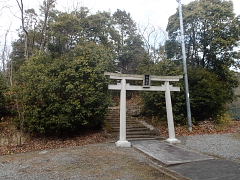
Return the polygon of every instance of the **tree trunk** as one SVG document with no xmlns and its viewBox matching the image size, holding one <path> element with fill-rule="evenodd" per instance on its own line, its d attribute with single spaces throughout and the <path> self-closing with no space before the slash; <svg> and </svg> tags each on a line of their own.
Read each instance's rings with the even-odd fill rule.
<svg viewBox="0 0 240 180">
<path fill-rule="evenodd" d="M 21 20 L 23 32 L 25 33 L 25 40 L 24 51 L 25 59 L 27 60 L 29 59 L 28 46 L 28 32 L 26 28 L 25 28 L 24 13 L 24 9 L 23 2 L 24 1 L 20 0 L 20 3 L 19 0 L 16 0 L 17 3 L 21 13 Z"/>
</svg>

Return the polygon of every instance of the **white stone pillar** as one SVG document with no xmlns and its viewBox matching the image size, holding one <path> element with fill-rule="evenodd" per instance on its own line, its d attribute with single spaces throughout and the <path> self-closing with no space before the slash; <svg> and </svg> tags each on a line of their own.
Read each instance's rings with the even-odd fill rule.
<svg viewBox="0 0 240 180">
<path fill-rule="evenodd" d="M 120 131 L 119 137 L 119 141 L 115 142 L 116 146 L 121 147 L 131 147 L 131 143 L 126 140 L 126 79 L 122 79 L 121 81 L 121 85 L 120 100 L 120 127 L 119 131 Z"/>
<path fill-rule="evenodd" d="M 171 98 L 169 83 L 167 80 L 165 83 L 165 89 L 166 87 L 165 93 L 166 107 L 167 115 L 168 127 L 169 137 L 166 141 L 170 143 L 178 143 L 180 142 L 177 138 L 176 140 L 175 133 L 173 117 L 172 107 Z"/>
</svg>

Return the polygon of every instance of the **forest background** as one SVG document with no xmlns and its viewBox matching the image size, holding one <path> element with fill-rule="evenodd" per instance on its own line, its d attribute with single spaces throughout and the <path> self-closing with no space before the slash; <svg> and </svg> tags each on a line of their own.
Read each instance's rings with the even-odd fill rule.
<svg viewBox="0 0 240 180">
<path fill-rule="evenodd" d="M 14 117 L 14 121 L 17 127 L 29 133 L 50 135 L 73 132 L 88 128 L 101 128 L 107 108 L 111 103 L 111 97 L 115 94 L 109 94 L 107 90 L 108 79 L 104 76 L 103 71 L 128 73 L 133 74 L 182 75 L 182 58 L 181 51 L 178 12 L 169 17 L 166 30 L 168 34 L 167 40 L 159 43 L 159 36 L 164 35 L 163 31 L 159 31 L 148 25 L 142 29 L 137 25 L 128 12 L 118 9 L 112 13 L 104 11 L 93 13 L 86 7 L 78 7 L 69 12 L 60 11 L 55 8 L 56 0 L 43 0 L 39 13 L 34 9 L 24 9 L 24 1 L 17 0 L 21 24 L 17 40 L 13 42 L 11 52 L 5 45 L 2 51 L 2 68 L 0 78 L 0 117 L 3 122 L 5 117 L 10 115 Z M 226 112 L 226 105 L 234 99 L 234 90 L 238 85 L 238 80 L 233 68 L 239 68 L 239 58 L 240 16 L 235 14 L 232 1 L 214 0 L 210 1 L 204 0 L 197 0 L 183 6 L 185 38 L 189 74 L 190 94 L 192 109 L 192 114 L 194 122 L 206 120 L 218 121 Z M 164 120 L 165 108 L 164 97 L 162 93 L 142 93 L 145 110 L 141 113 L 146 116 L 157 116 L 160 120 Z M 182 92 L 173 94 L 173 109 L 176 123 L 186 124 L 186 115 L 183 82 L 179 82 Z M 5 38 L 1 44 L 5 44 L 7 38 Z"/>
</svg>

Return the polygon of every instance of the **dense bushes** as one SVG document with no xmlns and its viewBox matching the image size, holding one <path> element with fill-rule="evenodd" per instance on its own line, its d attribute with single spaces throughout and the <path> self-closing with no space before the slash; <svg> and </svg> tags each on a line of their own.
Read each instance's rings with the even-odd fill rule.
<svg viewBox="0 0 240 180">
<path fill-rule="evenodd" d="M 6 98 L 4 94 L 6 92 L 7 88 L 5 79 L 1 72 L 0 73 L 0 122 L 2 118 L 2 117 L 6 115 L 7 113 L 6 102 Z"/>
<path fill-rule="evenodd" d="M 21 102 L 21 112 L 24 112 L 23 118 L 18 120 L 18 124 L 30 132 L 45 134 L 57 134 L 79 130 L 81 128 L 100 127 L 108 104 L 107 91 L 107 82 L 102 71 L 111 69 L 111 56 L 106 49 L 99 45 L 95 45 L 94 43 L 89 43 L 77 47 L 70 53 L 58 58 L 53 58 L 47 55 L 39 55 L 32 58 L 21 67 L 18 82 L 18 89 L 17 94 Z"/>
<path fill-rule="evenodd" d="M 210 119 L 217 120 L 217 115 L 221 115 L 225 112 L 225 108 L 227 103 L 231 102 L 231 101 L 233 97 L 233 93 L 232 92 L 233 88 L 228 87 L 228 83 L 221 80 L 217 75 L 212 72 L 210 72 L 205 69 L 200 68 L 196 69 L 190 69 L 189 74 L 189 79 L 191 98 L 192 116 L 193 114 L 194 119 L 198 121 L 203 120 Z M 231 85 L 234 86 L 234 84 Z"/>
<path fill-rule="evenodd" d="M 228 87 L 228 83 L 223 81 L 214 73 L 202 68 L 189 68 L 189 81 L 190 95 L 192 116 L 194 121 L 199 121 L 209 119 L 215 119 L 224 112 L 226 103 L 228 103 L 233 97 L 232 90 L 233 88 Z M 157 116 L 161 119 L 166 119 L 165 98 L 163 92 L 154 93 L 150 92 L 143 94 L 144 101 L 145 105 L 145 114 Z M 186 112 L 185 101 L 184 88 L 183 79 L 178 83 L 174 85 L 181 86 L 181 92 L 174 92 L 171 94 L 172 98 L 174 118 L 176 122 L 182 124 L 186 123 Z M 163 75 L 181 75 L 181 66 L 178 65 L 177 62 L 171 61 L 166 60 L 157 64 L 152 67 L 152 74 Z"/>
</svg>

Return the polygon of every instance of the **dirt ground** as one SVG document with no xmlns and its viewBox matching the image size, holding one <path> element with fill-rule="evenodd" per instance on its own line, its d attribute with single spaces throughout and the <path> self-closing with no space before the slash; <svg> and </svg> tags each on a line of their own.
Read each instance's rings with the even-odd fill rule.
<svg viewBox="0 0 240 180">
<path fill-rule="evenodd" d="M 51 179 L 92 180 L 163 180 L 172 180 L 172 178 L 163 173 L 152 164 L 151 160 L 133 148 L 118 148 L 112 143 L 107 143 L 103 144 L 99 144 L 82 146 L 69 148 L 65 148 L 46 151 L 47 150 L 11 155 L 0 156 L 0 180 L 9 180 L 15 179 L 19 180 L 34 179 L 42 180 Z"/>
<path fill-rule="evenodd" d="M 81 146 L 91 144 L 101 143 L 110 141 L 110 140 L 107 136 L 107 134 L 103 131 L 90 131 L 82 134 L 64 138 L 62 137 L 49 138 L 39 137 L 27 137 L 22 144 L 17 144 L 15 141 L 15 144 L 5 145 L 0 146 L 0 156 L 3 155 L 19 153 L 42 150 L 55 149 L 59 148 L 70 147 Z"/>
</svg>

